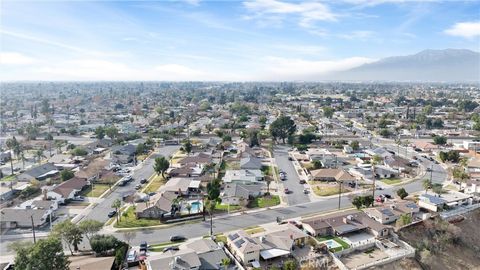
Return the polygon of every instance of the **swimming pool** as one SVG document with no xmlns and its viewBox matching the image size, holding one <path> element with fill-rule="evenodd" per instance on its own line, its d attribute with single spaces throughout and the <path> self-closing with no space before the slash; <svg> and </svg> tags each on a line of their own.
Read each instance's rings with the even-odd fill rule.
<svg viewBox="0 0 480 270">
<path fill-rule="evenodd" d="M 195 201 L 190 203 L 191 207 L 191 213 L 196 213 L 200 212 L 201 208 L 201 202 Z"/>
<path fill-rule="evenodd" d="M 342 246 L 339 243 L 333 240 L 327 240 L 320 243 L 325 243 L 327 245 L 328 249 L 336 248 Z"/>
</svg>

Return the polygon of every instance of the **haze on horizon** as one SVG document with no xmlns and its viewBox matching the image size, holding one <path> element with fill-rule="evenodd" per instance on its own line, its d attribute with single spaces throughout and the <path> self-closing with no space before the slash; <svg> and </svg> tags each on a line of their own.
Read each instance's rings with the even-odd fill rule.
<svg viewBox="0 0 480 270">
<path fill-rule="evenodd" d="M 328 78 L 330 74 L 346 71 L 390 56 L 411 55 L 427 49 L 466 49 L 478 52 L 480 48 L 480 1 L 423 1 L 377 0 L 309 1 L 254 0 L 226 2 L 190 0 L 186 1 L 119 1 L 77 2 L 57 1 L 46 2 L 2 0 L 0 32 L 2 45 L 0 56 L 0 79 L 5 81 L 52 80 L 56 81 L 127 80 L 207 81 L 211 80 L 256 81 L 315 80 Z"/>
</svg>

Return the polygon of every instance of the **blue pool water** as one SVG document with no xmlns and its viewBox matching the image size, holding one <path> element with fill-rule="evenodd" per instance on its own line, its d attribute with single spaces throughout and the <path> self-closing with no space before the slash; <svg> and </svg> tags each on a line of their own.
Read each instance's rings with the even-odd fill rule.
<svg viewBox="0 0 480 270">
<path fill-rule="evenodd" d="M 192 213 L 196 213 L 200 211 L 200 209 L 201 203 L 199 202 L 192 202 L 191 205 L 191 211 Z"/>
</svg>

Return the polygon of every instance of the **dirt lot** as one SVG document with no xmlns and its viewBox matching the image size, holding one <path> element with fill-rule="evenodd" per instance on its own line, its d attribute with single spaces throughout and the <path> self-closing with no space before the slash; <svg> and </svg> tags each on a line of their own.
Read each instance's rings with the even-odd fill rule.
<svg viewBox="0 0 480 270">
<path fill-rule="evenodd" d="M 407 270 L 419 269 L 446 270 L 469 269 L 480 269 L 480 231 L 479 227 L 480 221 L 480 209 L 478 209 L 466 215 L 464 220 L 455 224 L 451 224 L 437 220 L 430 220 L 421 224 L 407 228 L 399 232 L 401 238 L 417 249 L 417 254 L 415 259 L 408 259 L 375 268 L 376 269 L 403 269 Z"/>
</svg>

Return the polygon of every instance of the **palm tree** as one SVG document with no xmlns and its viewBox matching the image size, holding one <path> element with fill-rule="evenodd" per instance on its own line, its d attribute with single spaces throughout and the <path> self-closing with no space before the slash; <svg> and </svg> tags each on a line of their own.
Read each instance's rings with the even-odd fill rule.
<svg viewBox="0 0 480 270">
<path fill-rule="evenodd" d="M 22 149 L 22 152 L 20 154 L 20 159 L 22 162 L 22 168 L 25 169 L 25 161 L 28 159 L 26 159 L 24 151 Z"/>
<path fill-rule="evenodd" d="M 11 150 L 10 153 L 10 158 L 11 172 L 12 176 L 14 174 L 13 161 L 13 154 L 15 150 L 14 150 L 17 146 L 18 145 L 18 141 L 16 140 L 15 135 L 13 138 L 9 139 L 7 139 L 6 144 L 7 148 Z"/>
<path fill-rule="evenodd" d="M 428 191 L 432 186 L 431 181 L 427 179 L 425 179 L 422 184 L 423 184 L 423 188 L 425 189 L 425 193 L 429 192 Z"/>
<path fill-rule="evenodd" d="M 227 258 L 223 258 L 221 261 L 222 266 L 223 265 L 225 270 L 227 270 L 229 265 L 231 264 L 231 262 L 230 258 L 226 257 Z"/>
<path fill-rule="evenodd" d="M 38 160 L 39 165 L 41 162 L 41 158 L 44 157 L 45 157 L 43 153 L 43 149 L 39 149 L 35 152 L 35 156 Z"/>
<path fill-rule="evenodd" d="M 373 195 L 374 201 L 375 203 L 375 199 L 376 181 L 375 166 L 380 163 L 381 159 L 381 157 L 377 155 L 374 155 L 371 161 L 372 169 L 373 187 L 372 195 Z"/>
<path fill-rule="evenodd" d="M 213 236 L 213 213 L 215 209 L 217 202 L 214 200 L 209 200 L 208 197 L 205 201 L 204 210 L 205 210 L 209 213 L 210 219 L 210 236 Z"/>
<path fill-rule="evenodd" d="M 189 215 L 190 215 L 192 206 L 190 205 L 192 204 L 188 203 L 186 204 L 186 208 L 187 210 Z"/>
<path fill-rule="evenodd" d="M 119 221 L 119 217 L 120 215 L 119 210 L 121 206 L 121 202 L 122 203 L 120 199 L 117 198 L 112 204 L 111 206 L 113 209 L 114 207 L 117 212 L 117 224 Z"/>
</svg>

